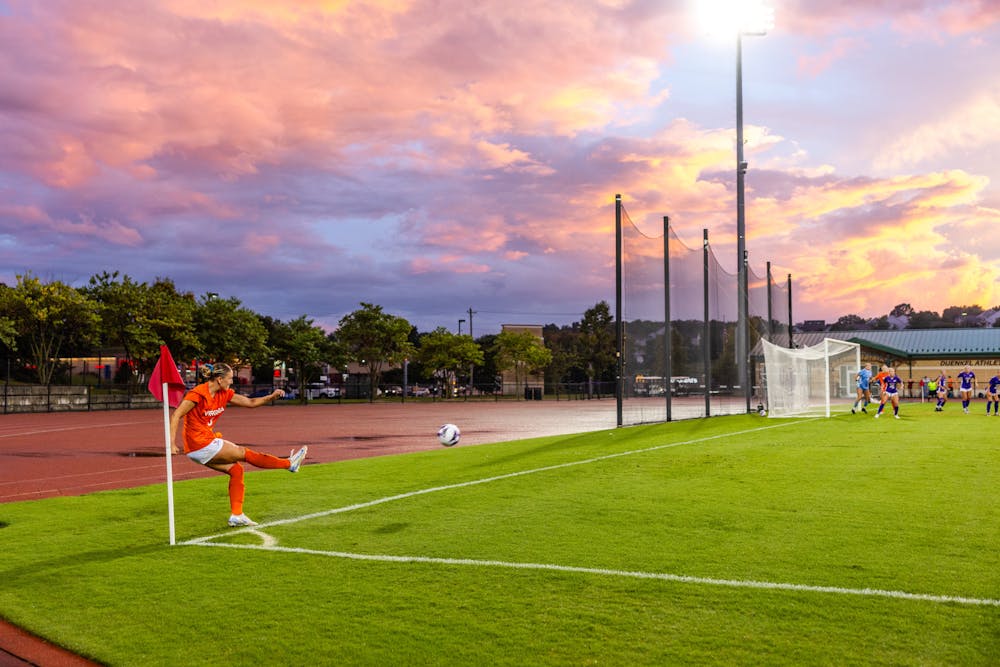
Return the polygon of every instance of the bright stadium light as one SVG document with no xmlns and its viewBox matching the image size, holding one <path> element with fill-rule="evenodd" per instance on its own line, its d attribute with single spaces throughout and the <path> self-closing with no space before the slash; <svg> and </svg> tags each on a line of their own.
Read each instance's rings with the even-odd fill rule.
<svg viewBox="0 0 1000 667">
<path fill-rule="evenodd" d="M 698 20 L 704 30 L 712 34 L 724 35 L 728 38 L 736 37 L 736 168 L 737 190 L 737 220 L 738 316 L 736 338 L 736 351 L 738 367 L 738 377 L 745 394 L 747 412 L 750 411 L 752 388 L 748 372 L 749 339 L 748 334 L 748 276 L 745 222 L 745 174 L 748 166 L 744 156 L 742 76 L 742 36 L 763 36 L 774 27 L 774 11 L 761 0 L 698 0 L 695 4 Z"/>
<path fill-rule="evenodd" d="M 746 35 L 764 35 L 774 27 L 774 10 L 761 0 L 697 0 L 692 3 L 698 24 L 705 33 L 727 39 L 738 33 Z"/>
</svg>

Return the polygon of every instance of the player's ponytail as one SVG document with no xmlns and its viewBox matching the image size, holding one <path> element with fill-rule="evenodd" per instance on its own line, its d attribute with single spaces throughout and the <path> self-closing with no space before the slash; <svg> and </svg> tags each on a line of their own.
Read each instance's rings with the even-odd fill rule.
<svg viewBox="0 0 1000 667">
<path fill-rule="evenodd" d="M 199 371 L 201 377 L 205 382 L 223 377 L 227 374 L 233 372 L 232 368 L 227 364 L 219 362 L 214 364 L 204 364 L 200 366 Z"/>
</svg>

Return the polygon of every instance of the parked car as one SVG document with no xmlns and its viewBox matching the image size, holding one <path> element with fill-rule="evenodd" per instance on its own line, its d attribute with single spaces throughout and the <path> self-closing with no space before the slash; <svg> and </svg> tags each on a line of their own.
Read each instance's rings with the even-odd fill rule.
<svg viewBox="0 0 1000 667">
<path fill-rule="evenodd" d="M 332 387 L 317 383 L 308 385 L 307 390 L 307 398 L 311 399 L 324 398 L 338 398 L 340 395 L 340 387 Z"/>
</svg>

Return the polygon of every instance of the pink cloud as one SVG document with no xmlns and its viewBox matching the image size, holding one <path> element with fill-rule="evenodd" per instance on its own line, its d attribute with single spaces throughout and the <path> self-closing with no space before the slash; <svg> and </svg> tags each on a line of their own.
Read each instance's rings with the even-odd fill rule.
<svg viewBox="0 0 1000 667">
<path fill-rule="evenodd" d="M 36 206 L 10 205 L 1 205 L 0 210 L 0 218 L 11 222 L 6 226 L 8 234 L 16 236 L 24 234 L 29 236 L 40 231 L 47 232 L 68 243 L 75 243 L 79 240 L 93 239 L 109 243 L 116 246 L 140 246 L 143 240 L 142 236 L 138 230 L 117 220 L 97 220 L 89 215 L 81 215 L 75 220 L 64 218 L 53 218 Z"/>
<path fill-rule="evenodd" d="M 276 234 L 264 234 L 252 232 L 247 234 L 241 246 L 241 251 L 253 255 L 265 255 L 275 250 L 280 244 L 280 236 Z"/>
<path fill-rule="evenodd" d="M 827 70 L 838 60 L 850 55 L 854 55 L 857 51 L 866 45 L 862 40 L 855 38 L 840 38 L 835 40 L 826 51 L 817 55 L 801 55 L 798 60 L 798 72 L 803 76 L 815 77 Z"/>
</svg>

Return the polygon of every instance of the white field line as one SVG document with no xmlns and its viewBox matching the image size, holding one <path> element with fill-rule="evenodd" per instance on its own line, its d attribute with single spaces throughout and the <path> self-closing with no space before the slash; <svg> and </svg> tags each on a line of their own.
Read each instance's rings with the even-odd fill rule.
<svg viewBox="0 0 1000 667">
<path fill-rule="evenodd" d="M 891 598 L 905 600 L 983 606 L 1000 606 L 1000 600 L 956 596 L 923 594 L 867 588 L 863 589 L 743 580 L 718 579 L 663 573 L 617 570 L 548 564 L 508 562 L 504 561 L 362 554 L 278 546 L 276 538 L 264 532 L 265 528 L 284 525 L 350 511 L 439 491 L 459 488 L 622 457 L 792 425 L 800 421 L 789 421 L 775 425 L 633 450 L 455 484 L 425 489 L 284 520 L 260 524 L 256 527 L 239 529 L 177 543 L 184 545 L 271 551 L 381 562 L 436 564 L 452 566 L 470 566 L 549 571 L 658 580 L 681 583 L 729 587 Z M 240 533 L 251 533 L 262 539 L 262 546 L 214 542 L 210 541 L 233 535 Z"/>
<path fill-rule="evenodd" d="M 495 476 L 442 486 L 428 488 L 369 501 L 292 518 L 259 524 L 260 529 L 290 524 L 366 508 L 394 501 L 402 500 L 431 493 L 467 487 L 550 471 L 583 465 L 675 447 L 742 435 L 802 423 L 797 421 L 791 421 L 778 424 L 700 438 L 611 454 Z M 242 529 L 184 541 L 177 544 L 197 544 L 247 531 Z"/>
<path fill-rule="evenodd" d="M 538 563 L 521 563 L 504 561 L 362 554 L 276 546 L 274 538 L 252 530 L 265 541 L 263 546 L 220 543 L 198 542 L 198 546 L 206 546 L 279 552 L 312 555 L 366 561 L 429 564 L 452 566 L 470 566 L 530 570 L 552 571 L 556 572 L 667 581 L 677 583 L 725 587 L 886 598 L 910 601 L 1000 607 L 1000 599 L 978 598 L 959 596 L 923 594 L 869 588 L 859 589 L 760 581 L 707 578 L 663 573 L 592 568 Z"/>
</svg>

